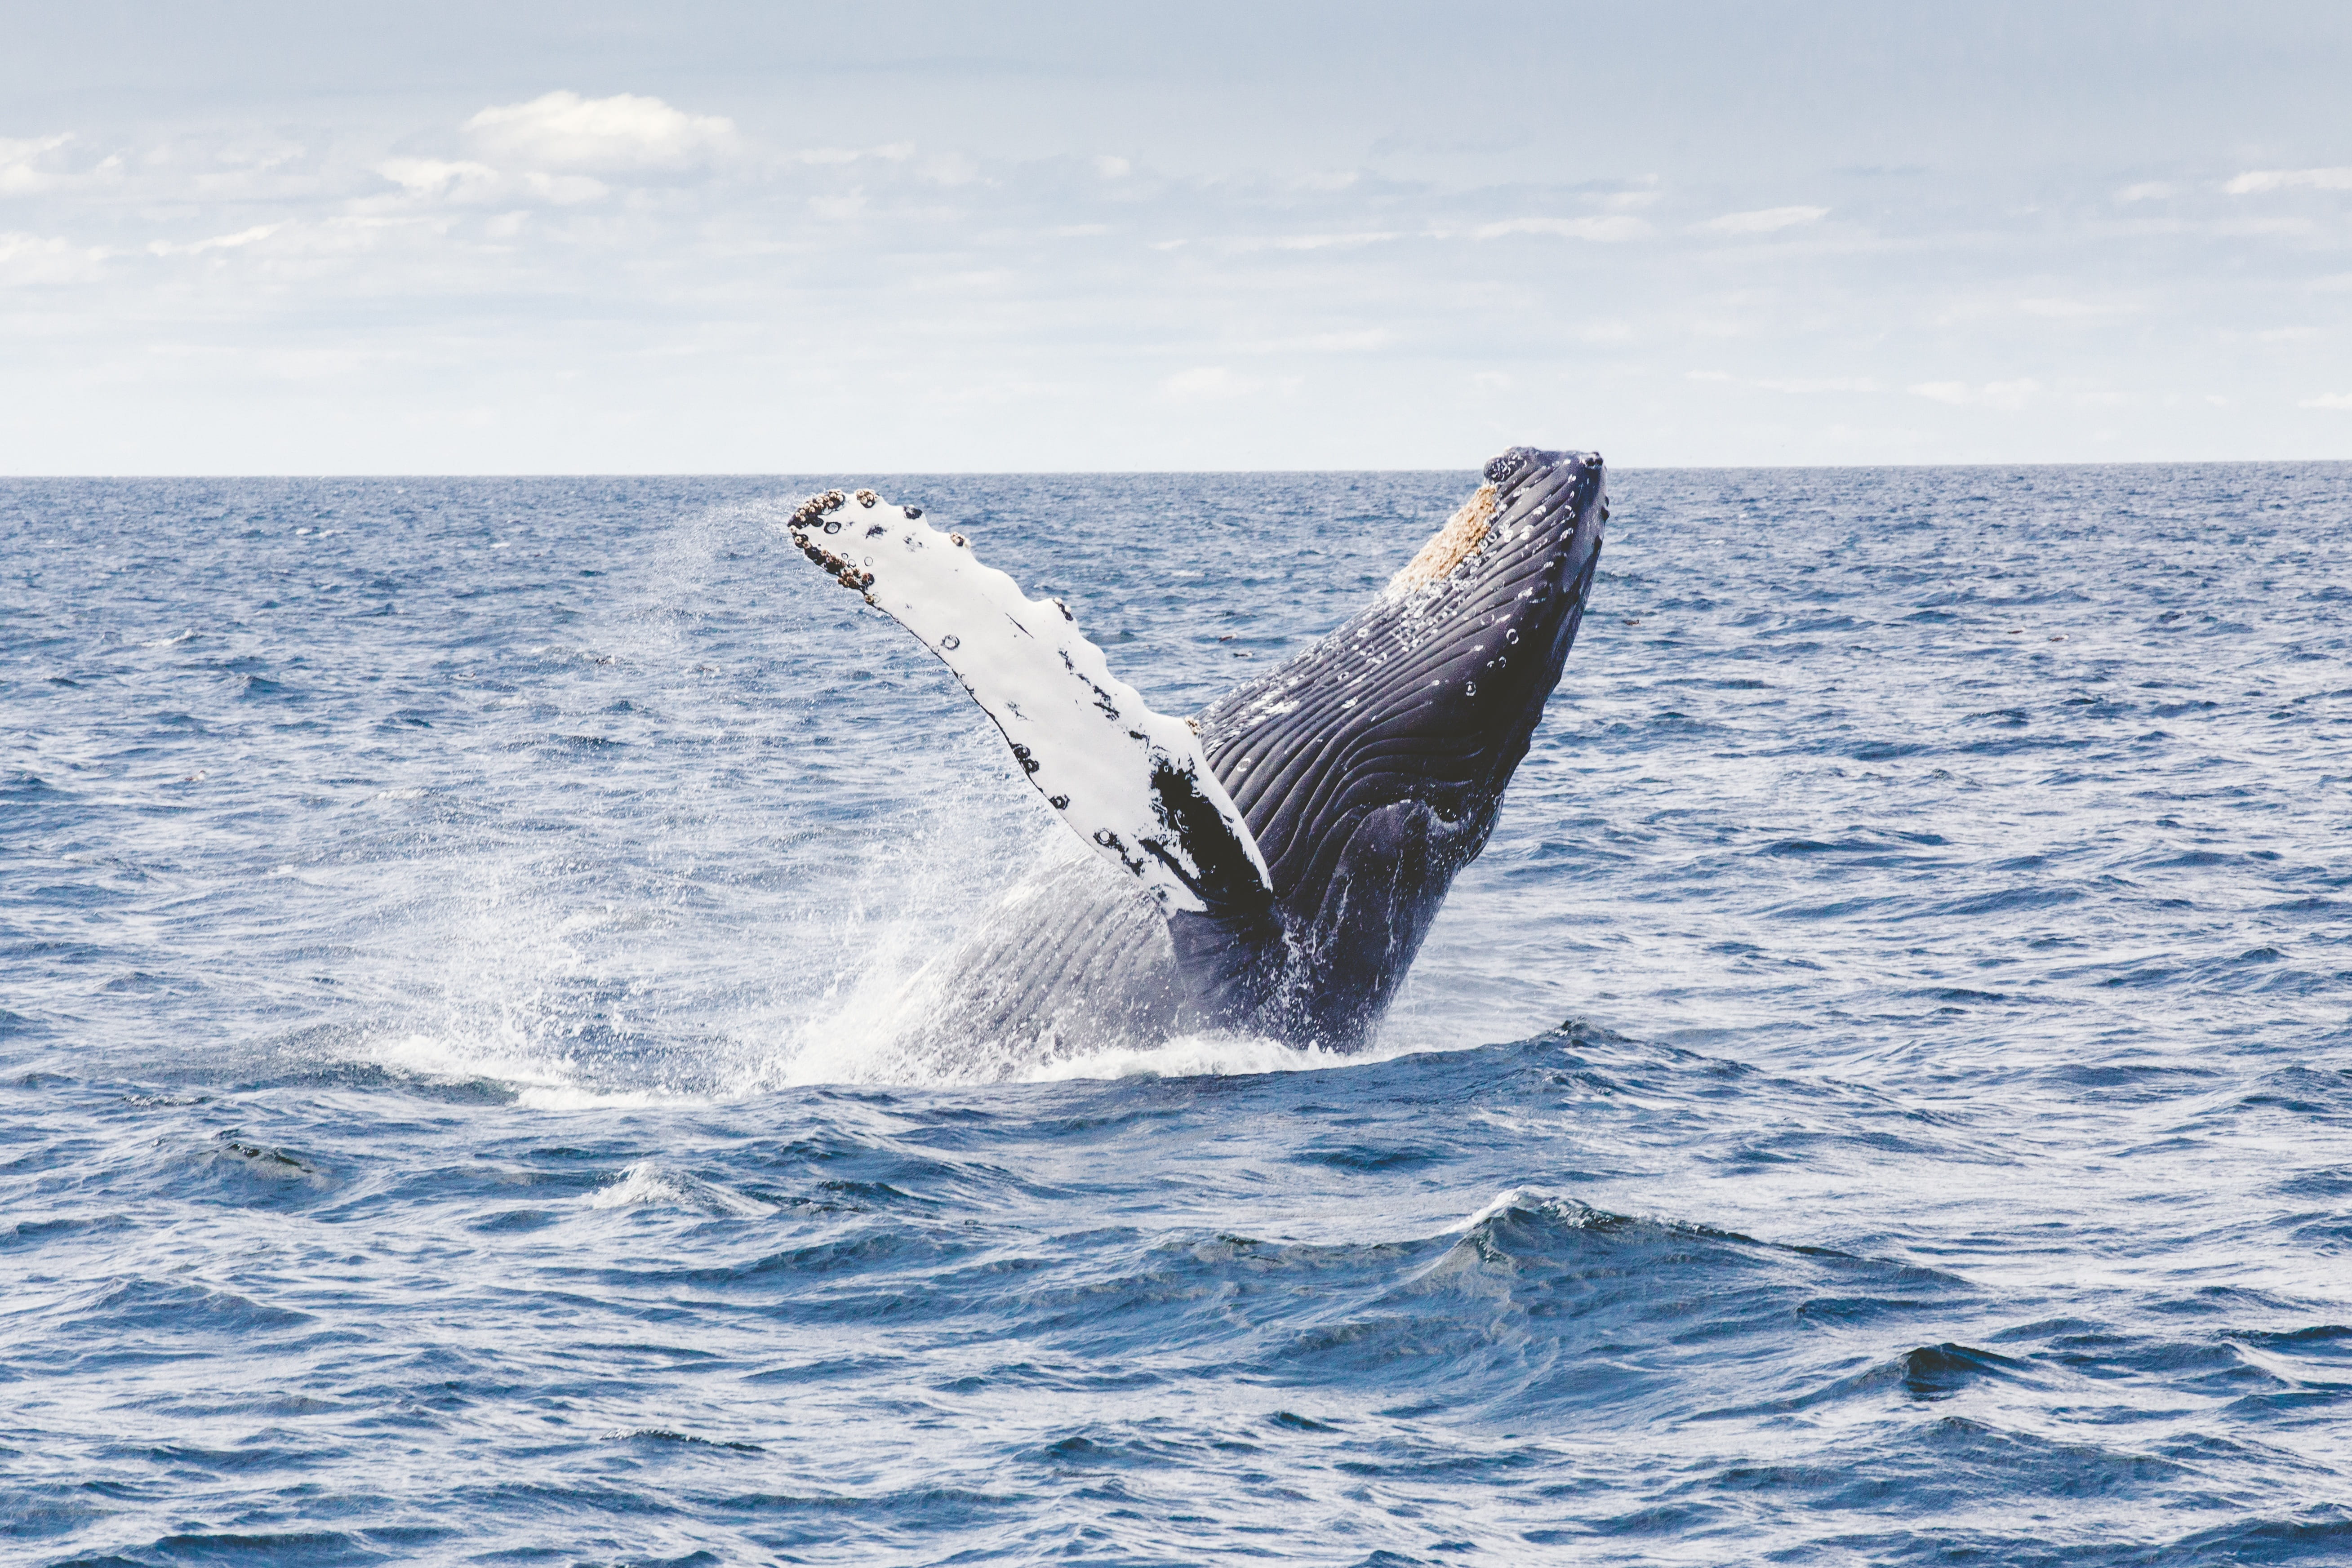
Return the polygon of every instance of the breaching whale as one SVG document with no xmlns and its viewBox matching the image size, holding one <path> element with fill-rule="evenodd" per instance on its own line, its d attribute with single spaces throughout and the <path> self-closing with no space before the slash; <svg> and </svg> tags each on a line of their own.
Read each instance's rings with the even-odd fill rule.
<svg viewBox="0 0 2352 1568">
<path fill-rule="evenodd" d="M 790 517 L 792 542 L 840 584 L 898 621 L 950 668 L 1003 734 L 1029 782 L 1094 854 L 1045 866 L 1012 890 L 978 932 L 935 958 L 911 987 L 922 1005 L 901 1037 L 905 1048 L 969 1072 L 1206 1031 L 1243 1032 L 1342 1051 L 1362 1044 L 1395 995 L 1455 874 L 1482 849 L 1573 643 L 1592 584 L 1609 507 L 1601 456 L 1514 447 L 1485 465 L 1482 483 L 1370 604 L 1309 649 L 1188 720 L 1159 714 L 1115 674 L 1059 600 L 1029 600 L 1008 575 L 977 562 L 966 539 L 866 489 L 811 496 Z"/>
</svg>

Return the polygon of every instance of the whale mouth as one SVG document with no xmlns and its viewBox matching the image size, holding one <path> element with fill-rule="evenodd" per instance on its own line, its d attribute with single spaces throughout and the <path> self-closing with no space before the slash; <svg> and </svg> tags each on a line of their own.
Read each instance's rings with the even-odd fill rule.
<svg viewBox="0 0 2352 1568">
<path fill-rule="evenodd" d="M 1491 482 L 1481 485 L 1426 544 L 1391 580 L 1385 590 L 1391 596 L 1442 578 L 1453 571 L 1484 542 L 1498 510 L 1499 488 Z"/>
<path fill-rule="evenodd" d="M 1388 584 L 1385 595 L 1393 597 L 1447 577 L 1479 552 L 1500 520 L 1507 523 L 1498 542 L 1521 542 L 1542 526 L 1557 536 L 1585 522 L 1589 514 L 1606 519 L 1605 465 L 1598 453 L 1555 452 L 1516 447 L 1490 460 L 1482 472 L 1482 483 Z"/>
</svg>

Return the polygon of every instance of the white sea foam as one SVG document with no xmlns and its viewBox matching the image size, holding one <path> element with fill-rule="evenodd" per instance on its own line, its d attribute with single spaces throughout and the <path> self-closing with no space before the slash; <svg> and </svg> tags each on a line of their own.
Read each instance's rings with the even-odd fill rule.
<svg viewBox="0 0 2352 1568">
<path fill-rule="evenodd" d="M 1015 1075 L 1023 1080 L 1034 1082 L 1150 1076 L 1166 1078 L 1234 1076 L 1320 1070 L 1363 1066 L 1413 1053 L 1406 1047 L 1344 1053 L 1318 1047 L 1295 1047 L 1268 1037 L 1250 1035 L 1201 1034 L 1179 1036 L 1148 1047 L 1121 1047 L 1082 1053 L 1039 1064 Z"/>
<path fill-rule="evenodd" d="M 774 1212 L 773 1206 L 691 1174 L 669 1168 L 657 1161 L 646 1159 L 627 1167 L 619 1180 L 588 1194 L 583 1201 L 590 1208 L 605 1209 L 635 1206 L 665 1206 L 740 1217 L 760 1217 Z"/>
</svg>

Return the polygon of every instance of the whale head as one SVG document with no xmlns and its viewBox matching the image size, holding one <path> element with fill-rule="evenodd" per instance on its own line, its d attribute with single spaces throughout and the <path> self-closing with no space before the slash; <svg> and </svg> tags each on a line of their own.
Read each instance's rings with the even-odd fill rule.
<svg viewBox="0 0 2352 1568">
<path fill-rule="evenodd" d="M 1228 963 L 1223 973 L 1231 1019 L 1338 1047 L 1357 1045 L 1387 1008 L 1456 873 L 1484 847 L 1509 778 L 1527 752 L 1579 627 L 1608 517 L 1605 468 L 1599 454 L 1511 448 L 1485 466 L 1482 484 L 1374 600 L 1342 626 L 1283 667 L 1217 701 L 1199 718 L 1202 750 L 1253 833 L 1272 880 L 1278 933 L 1269 932 L 1247 971 Z M 1181 922 L 1174 932 L 1180 951 L 1193 945 Z"/>
</svg>

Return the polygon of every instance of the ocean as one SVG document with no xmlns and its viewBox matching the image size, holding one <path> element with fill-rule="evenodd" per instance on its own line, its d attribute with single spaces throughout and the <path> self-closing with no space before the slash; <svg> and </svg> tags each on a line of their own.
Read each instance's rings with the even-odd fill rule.
<svg viewBox="0 0 2352 1568">
<path fill-rule="evenodd" d="M 1484 856 L 1462 875 L 1385 1029 L 1353 1057 L 1217 1037 L 1075 1055 L 997 1081 L 952 1082 L 893 1052 L 875 1020 L 1059 831 L 981 713 L 908 636 L 798 560 L 781 524 L 810 489 L 872 482 L 1072 610 L 1122 676 L 1176 714 L 1302 648 L 1378 588 L 1475 481 L 1458 473 L 0 481 L 0 1559 L 29 1563 L 2192 1564 L 2352 1563 L 2352 464 L 1613 472 L 1610 534 L 1584 629 Z"/>
</svg>

